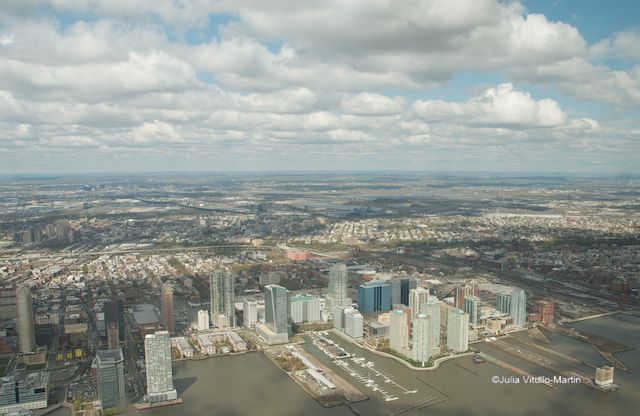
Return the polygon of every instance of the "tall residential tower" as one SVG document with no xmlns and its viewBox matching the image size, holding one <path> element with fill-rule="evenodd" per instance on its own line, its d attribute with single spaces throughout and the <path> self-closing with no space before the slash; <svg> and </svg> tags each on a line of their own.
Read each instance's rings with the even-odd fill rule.
<svg viewBox="0 0 640 416">
<path fill-rule="evenodd" d="M 221 328 L 225 328 L 236 327 L 235 317 L 234 292 L 234 276 L 227 272 L 218 270 L 212 273 L 210 280 L 211 323 Z"/>
<path fill-rule="evenodd" d="M 16 293 L 17 325 L 19 352 L 22 353 L 28 353 L 33 351 L 36 347 L 35 336 L 35 324 L 31 290 L 29 286 L 25 284 L 21 284 L 17 286 Z"/>
<path fill-rule="evenodd" d="M 172 334 L 174 333 L 173 304 L 173 287 L 169 284 L 162 284 L 162 322 L 164 326 L 165 330 Z"/>
<path fill-rule="evenodd" d="M 146 335 L 145 340 L 145 359 L 147 386 L 147 394 L 146 398 L 149 403 L 154 403 L 173 400 L 177 399 L 177 392 L 173 385 L 171 359 L 171 342 L 169 332 L 165 331 L 158 331 L 153 334 Z"/>
</svg>

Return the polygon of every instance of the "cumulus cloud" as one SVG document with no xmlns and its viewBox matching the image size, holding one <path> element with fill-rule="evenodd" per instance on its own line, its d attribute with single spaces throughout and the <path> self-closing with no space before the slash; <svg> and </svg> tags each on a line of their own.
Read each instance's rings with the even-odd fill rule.
<svg viewBox="0 0 640 416">
<path fill-rule="evenodd" d="M 632 30 L 619 32 L 612 37 L 601 40 L 590 48 L 591 54 L 597 59 L 618 59 L 628 61 L 640 61 L 640 29 L 637 28 Z"/>
<path fill-rule="evenodd" d="M 421 168 L 435 162 L 468 168 L 467 162 L 498 160 L 520 161 L 522 151 L 537 156 L 582 153 L 584 158 L 615 160 L 638 153 L 637 128 L 633 129 L 640 97 L 640 71 L 635 30 L 617 33 L 590 46 L 573 25 L 526 12 L 521 3 L 483 0 L 397 2 L 390 0 L 295 2 L 286 1 L 126 0 L 6 0 L 0 12 L 0 163 L 4 169 L 28 169 L 19 161 L 43 158 L 56 151 L 56 160 L 90 160 L 115 164 L 120 157 L 137 161 L 162 160 L 161 168 L 188 157 L 186 168 L 212 166 L 238 167 L 244 159 L 273 168 L 353 167 L 353 158 L 384 166 Z M 596 101 L 602 105 L 598 111 L 574 110 L 572 100 Z M 627 146 L 628 152 L 612 154 L 605 145 Z M 506 81 L 488 89 L 483 76 Z M 458 84 L 457 74 L 470 78 L 475 85 Z M 626 62 L 614 69 L 606 62 L 612 59 Z M 482 94 L 464 91 L 484 85 Z M 595 148 L 598 155 L 587 156 Z"/>
<path fill-rule="evenodd" d="M 529 93 L 514 90 L 513 85 L 509 83 L 505 83 L 493 88 L 488 89 L 481 95 L 464 102 L 447 102 L 442 100 L 416 101 L 413 107 L 417 114 L 429 121 L 446 121 L 472 125 L 481 125 L 512 128 L 550 127 L 564 124 L 566 120 L 566 115 L 557 102 L 550 99 L 534 100 Z"/>
<path fill-rule="evenodd" d="M 360 93 L 360 94 L 343 98 L 341 105 L 343 110 L 348 113 L 362 115 L 377 115 L 396 114 L 403 110 L 404 100 L 400 97 L 391 98 L 379 94 L 367 93 Z"/>
</svg>

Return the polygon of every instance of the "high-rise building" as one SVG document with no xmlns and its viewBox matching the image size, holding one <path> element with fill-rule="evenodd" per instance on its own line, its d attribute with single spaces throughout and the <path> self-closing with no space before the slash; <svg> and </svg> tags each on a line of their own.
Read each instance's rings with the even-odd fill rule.
<svg viewBox="0 0 640 416">
<path fill-rule="evenodd" d="M 48 403 L 48 386 L 49 372 L 42 372 L 16 372 L 0 379 L 0 414 L 5 415 L 22 415 L 33 414 L 30 410 L 46 408 Z"/>
<path fill-rule="evenodd" d="M 409 307 L 409 293 L 411 289 L 415 289 L 417 284 L 416 279 L 407 277 L 401 277 L 399 278 L 392 278 L 390 282 L 391 284 L 391 304 L 393 305 L 402 304 Z"/>
<path fill-rule="evenodd" d="M 291 297 L 290 304 L 291 322 L 296 324 L 306 322 L 316 322 L 321 320 L 320 299 L 314 296 L 308 295 L 298 295 Z"/>
<path fill-rule="evenodd" d="M 348 272 L 345 264 L 336 264 L 329 269 L 328 290 L 326 300 L 327 302 L 326 307 L 328 311 L 332 311 L 334 306 L 347 306 L 351 304 L 351 301 L 348 296 Z"/>
<path fill-rule="evenodd" d="M 254 328 L 258 320 L 258 301 L 251 299 L 243 299 L 243 326 L 250 329 Z"/>
<path fill-rule="evenodd" d="M 344 311 L 344 333 L 350 337 L 354 339 L 363 339 L 363 325 L 364 323 L 363 318 L 359 311 L 351 307 L 347 307 Z"/>
<path fill-rule="evenodd" d="M 442 303 L 434 296 L 429 299 L 426 305 L 426 314 L 429 319 L 429 337 L 430 355 L 436 355 L 440 353 L 440 335 L 441 325 L 440 326 L 441 309 Z"/>
<path fill-rule="evenodd" d="M 198 330 L 201 331 L 205 331 L 209 329 L 210 328 L 209 313 L 205 310 L 199 310 L 198 313 Z"/>
<path fill-rule="evenodd" d="M 174 333 L 173 304 L 173 287 L 169 284 L 162 284 L 162 320 L 165 330 L 172 334 Z"/>
<path fill-rule="evenodd" d="M 510 313 L 512 320 L 514 326 L 522 328 L 526 325 L 526 294 L 524 289 L 514 288 L 511 294 L 511 302 Z"/>
<path fill-rule="evenodd" d="M 124 311 L 124 307 L 123 300 L 119 298 L 109 301 L 105 302 L 103 310 L 105 319 L 105 324 L 113 323 L 117 323 L 118 327 L 119 334 L 119 338 L 120 342 L 125 342 L 125 332 Z"/>
<path fill-rule="evenodd" d="M 464 311 L 469 314 L 469 320 L 471 324 L 475 325 L 479 325 L 480 321 L 480 317 L 481 303 L 480 298 L 476 296 L 465 297 L 464 306 Z"/>
<path fill-rule="evenodd" d="M 119 335 L 118 324 L 115 322 L 110 322 L 107 326 L 106 330 L 107 330 L 108 349 L 115 349 L 119 348 Z"/>
<path fill-rule="evenodd" d="M 511 295 L 508 293 L 498 293 L 496 296 L 496 308 L 499 312 L 507 314 L 510 314 L 511 310 Z"/>
<path fill-rule="evenodd" d="M 16 289 L 17 328 L 18 336 L 19 353 L 28 353 L 34 351 L 36 347 L 35 334 L 35 323 L 31 290 L 27 284 L 19 284 Z"/>
<path fill-rule="evenodd" d="M 464 309 L 464 304 L 465 298 L 472 296 L 478 296 L 478 286 L 474 283 L 469 283 L 462 286 L 456 287 L 455 298 L 455 306 L 460 309 Z"/>
<path fill-rule="evenodd" d="M 146 400 L 150 403 L 155 403 L 177 399 L 177 393 L 173 385 L 171 359 L 171 340 L 168 331 L 158 331 L 153 334 L 149 334 L 145 336 L 145 360 L 147 387 L 147 393 Z"/>
<path fill-rule="evenodd" d="M 468 349 L 468 335 L 469 315 L 458 308 L 448 309 L 447 320 L 447 348 L 448 348 L 456 352 L 466 352 Z"/>
<path fill-rule="evenodd" d="M 417 315 L 413 321 L 412 330 L 412 359 L 419 362 L 424 366 L 428 362 L 431 355 L 432 348 L 430 339 L 432 335 L 432 317 L 422 313 Z"/>
<path fill-rule="evenodd" d="M 211 323 L 221 328 L 226 328 L 235 327 L 234 283 L 234 276 L 228 272 L 217 270 L 212 273 L 210 280 Z"/>
<path fill-rule="evenodd" d="M 288 318 L 289 314 L 288 309 L 289 305 L 288 298 L 288 290 L 282 286 L 276 285 L 268 285 L 264 287 L 265 305 L 265 323 L 274 333 L 289 333 L 289 327 Z"/>
<path fill-rule="evenodd" d="M 374 280 L 359 285 L 358 294 L 358 301 L 359 311 L 363 314 L 367 315 L 372 314 L 387 312 L 391 309 L 391 298 L 390 294 L 391 290 L 390 285 L 378 280 Z"/>
<path fill-rule="evenodd" d="M 536 303 L 536 312 L 538 316 L 540 322 L 545 325 L 553 324 L 554 314 L 554 305 L 553 301 L 547 300 L 541 300 Z"/>
<path fill-rule="evenodd" d="M 406 309 L 393 309 L 389 315 L 389 347 L 402 354 L 407 355 L 409 344 L 409 333 L 410 331 L 409 322 Z"/>
<path fill-rule="evenodd" d="M 333 323 L 335 328 L 340 331 L 344 331 L 346 325 L 345 320 L 345 311 L 352 306 L 346 306 L 342 305 L 340 306 L 335 306 L 332 311 L 333 319 Z"/>
<path fill-rule="evenodd" d="M 414 318 L 418 315 L 422 313 L 426 313 L 426 305 L 429 298 L 429 290 L 422 287 L 418 287 L 409 291 L 409 305 L 408 305 L 411 310 L 412 318 Z"/>
<path fill-rule="evenodd" d="M 112 350 L 100 350 L 96 352 L 98 397 L 102 404 L 102 409 L 117 408 L 122 408 L 126 405 L 123 365 L 124 360 L 122 350 L 120 348 Z"/>
</svg>

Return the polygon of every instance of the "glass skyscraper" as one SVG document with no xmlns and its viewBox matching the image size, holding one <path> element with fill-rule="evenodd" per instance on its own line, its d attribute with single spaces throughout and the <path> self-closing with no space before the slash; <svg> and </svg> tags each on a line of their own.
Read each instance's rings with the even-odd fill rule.
<svg viewBox="0 0 640 416">
<path fill-rule="evenodd" d="M 409 293 L 411 289 L 415 289 L 417 287 L 417 283 L 416 279 L 407 277 L 403 277 L 401 278 L 392 278 L 390 282 L 391 284 L 391 305 L 404 304 L 402 305 L 409 306 Z"/>
<path fill-rule="evenodd" d="M 235 327 L 236 323 L 235 321 L 234 288 L 234 276 L 228 272 L 217 270 L 212 273 L 210 280 L 210 303 L 211 323 L 219 327 Z M 220 315 L 223 315 L 222 322 L 220 319 Z"/>
<path fill-rule="evenodd" d="M 102 404 L 103 409 L 116 408 L 121 408 L 126 404 L 123 367 L 124 358 L 123 357 L 122 349 L 119 348 L 114 350 L 100 350 L 96 352 L 98 391 L 98 397 Z"/>
<path fill-rule="evenodd" d="M 390 285 L 378 280 L 373 280 L 373 281 L 365 283 L 359 286 L 358 295 L 358 301 L 359 311 L 363 314 L 370 314 L 388 312 L 391 308 L 391 289 Z"/>
<path fill-rule="evenodd" d="M 508 293 L 498 293 L 496 296 L 496 308 L 499 312 L 509 314 L 511 313 L 511 295 Z"/>
<path fill-rule="evenodd" d="M 526 324 L 526 293 L 523 289 L 515 288 L 512 290 L 511 297 L 510 314 L 512 318 L 513 324 L 518 327 L 524 327 Z"/>
<path fill-rule="evenodd" d="M 289 309 L 288 290 L 280 285 L 267 285 L 264 290 L 265 302 L 265 323 L 275 333 L 289 333 L 289 327 L 288 318 L 289 314 L 288 307 Z"/>
</svg>

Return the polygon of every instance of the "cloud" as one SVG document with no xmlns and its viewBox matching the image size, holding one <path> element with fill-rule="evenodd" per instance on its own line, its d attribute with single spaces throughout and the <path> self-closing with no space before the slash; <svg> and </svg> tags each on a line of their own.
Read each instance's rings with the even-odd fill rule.
<svg viewBox="0 0 640 416">
<path fill-rule="evenodd" d="M 513 128 L 549 127 L 561 125 L 566 122 L 566 115 L 557 102 L 550 99 L 534 100 L 529 93 L 514 90 L 512 84 L 506 83 L 487 90 L 481 95 L 464 102 L 447 102 L 442 100 L 416 101 L 413 106 L 416 113 L 428 121 L 445 121 L 471 125 Z"/>
<path fill-rule="evenodd" d="M 593 57 L 597 59 L 618 59 L 626 61 L 640 61 L 640 29 L 636 28 L 635 29 L 626 31 L 618 32 L 612 37 L 607 38 L 600 41 L 591 47 L 590 51 Z"/>
<path fill-rule="evenodd" d="M 619 105 L 630 104 L 636 106 L 640 101 L 640 64 L 628 69 L 614 70 L 602 64 L 595 64 L 580 57 L 576 57 L 548 64 L 527 68 L 523 68 L 512 71 L 512 76 L 516 79 L 527 82 L 554 87 L 580 100 L 601 102 Z"/>
<path fill-rule="evenodd" d="M 379 94 L 367 93 L 361 93 L 354 96 L 348 96 L 342 99 L 341 104 L 342 109 L 347 113 L 359 115 L 381 115 L 396 114 L 403 110 L 404 100 L 400 97 L 390 98 Z"/>
<path fill-rule="evenodd" d="M 407 168 L 480 166 L 498 161 L 512 167 L 530 163 L 523 154 L 563 166 L 562 155 L 627 167 L 638 152 L 637 105 L 640 100 L 640 68 L 637 64 L 637 30 L 616 33 L 590 46 L 573 25 L 527 12 L 519 2 L 483 0 L 397 2 L 392 0 L 293 2 L 286 1 L 124 0 L 6 0 L 0 12 L 0 165 L 6 170 L 31 168 L 20 161 L 34 160 L 32 167 L 71 166 L 71 162 L 86 161 L 85 168 L 117 166 L 122 156 L 136 166 L 157 169 L 173 167 L 198 168 L 252 166 L 275 168 L 349 168 L 362 165 Z M 627 151 L 605 150 L 609 144 Z M 624 62 L 613 67 L 609 60 Z"/>
<path fill-rule="evenodd" d="M 146 54 L 130 52 L 126 60 L 114 63 L 90 63 L 78 65 L 51 66 L 4 59 L 0 59 L 0 88 L 11 90 L 20 95 L 67 99 L 74 96 L 87 101 L 103 100 L 125 95 L 136 94 L 153 91 L 172 91 L 197 86 L 199 82 L 193 68 L 187 64 L 164 52 L 153 52 Z"/>
</svg>

